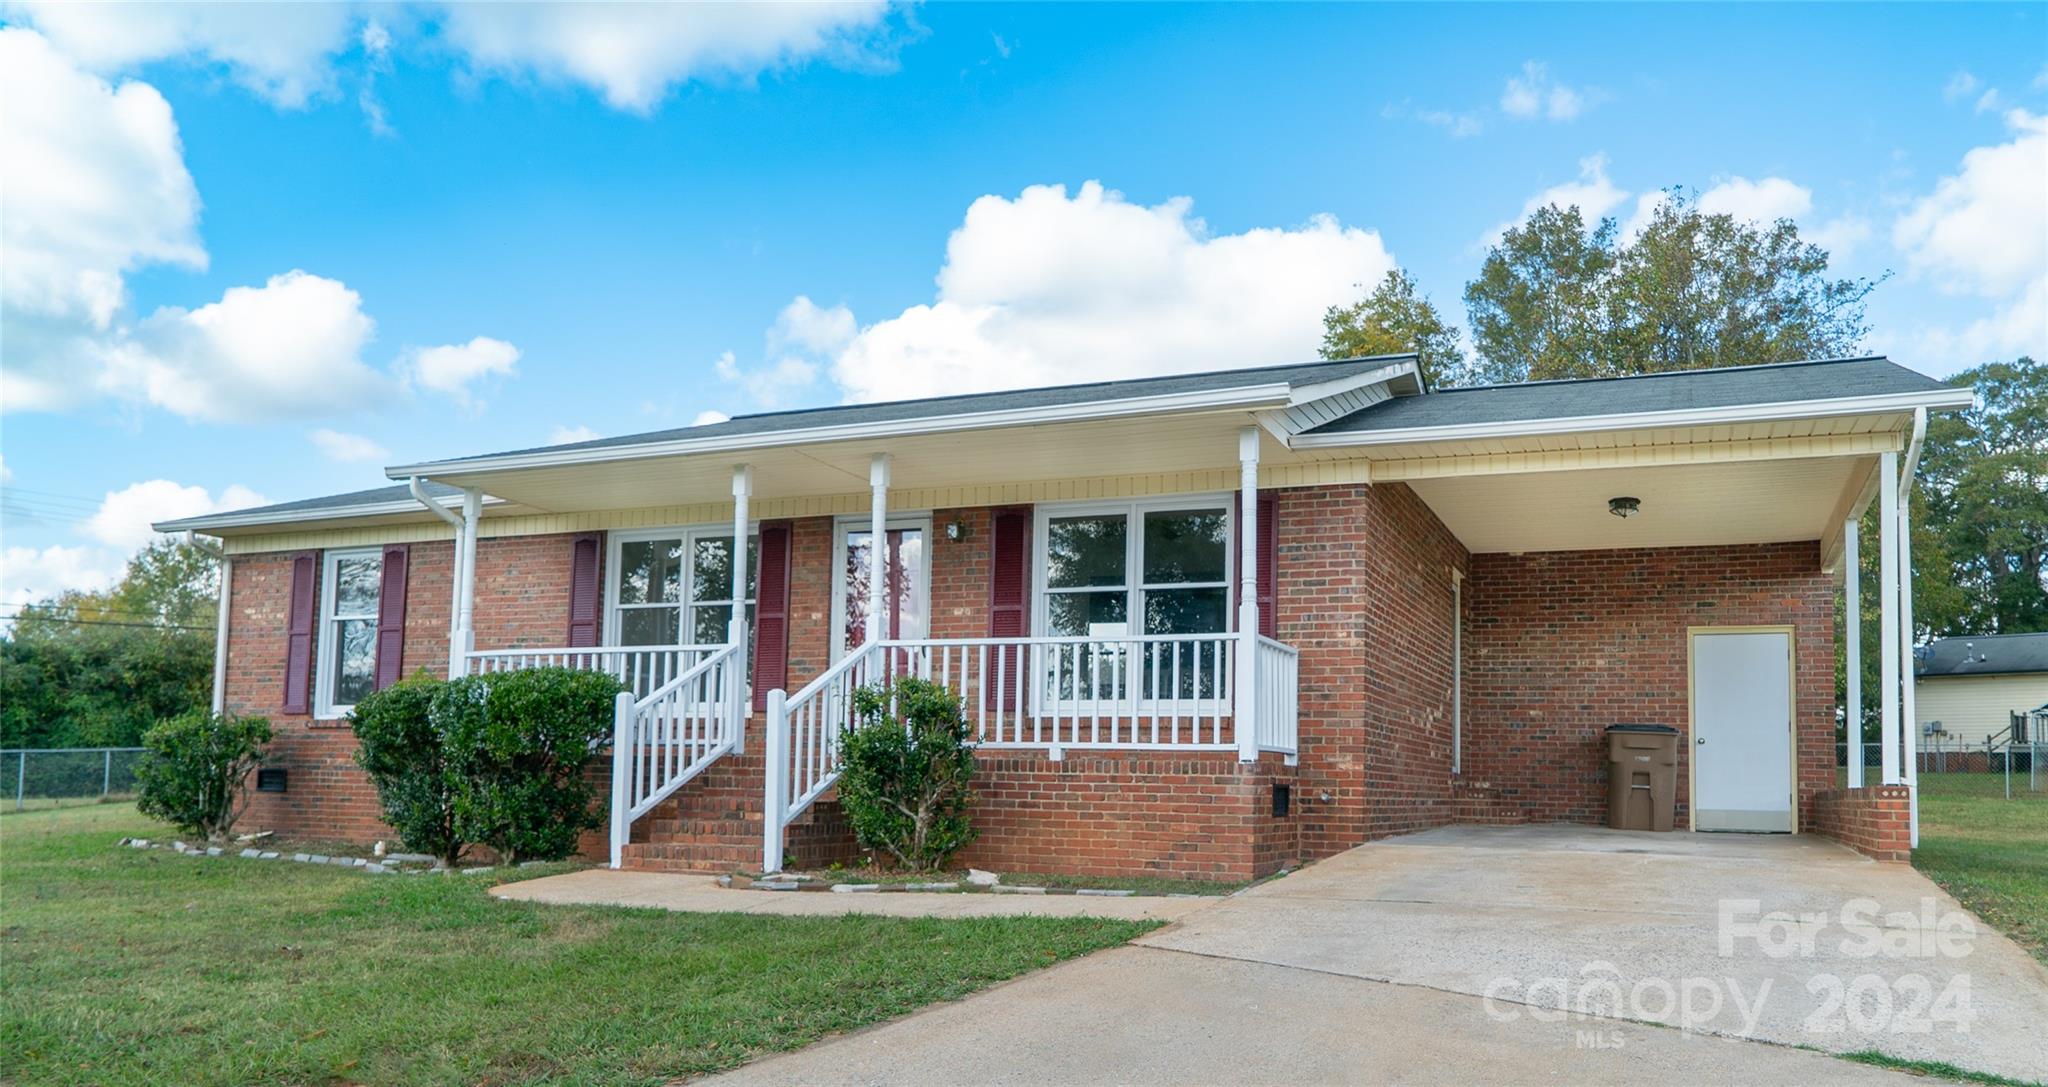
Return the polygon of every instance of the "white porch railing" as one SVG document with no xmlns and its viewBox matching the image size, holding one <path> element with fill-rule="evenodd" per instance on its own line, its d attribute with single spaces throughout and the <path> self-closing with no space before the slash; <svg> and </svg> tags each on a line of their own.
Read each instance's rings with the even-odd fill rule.
<svg viewBox="0 0 2048 1087">
<path fill-rule="evenodd" d="M 473 651 L 465 654 L 466 674 L 477 675 L 544 667 L 559 667 L 608 672 L 624 682 L 636 698 L 645 698 L 693 669 L 709 655 L 727 647 L 714 645 L 695 645 L 519 648 Z"/>
<path fill-rule="evenodd" d="M 840 736 L 854 724 L 853 691 L 906 674 L 938 682 L 960 694 L 973 739 L 982 747 L 1040 749 L 1059 759 L 1067 749 L 1280 752 L 1292 759 L 1297 751 L 1297 650 L 1265 637 L 1249 643 L 1254 681 L 1250 724 L 1236 720 L 1236 665 L 1246 636 L 1225 634 L 890 640 L 858 648 L 796 693 L 769 692 L 765 736 L 764 869 L 781 867 L 783 828 L 832 786 L 839 773 Z M 1240 724 L 1253 729 L 1252 744 L 1241 743 Z"/>
<path fill-rule="evenodd" d="M 746 685 L 739 646 L 714 647 L 686 671 L 642 697 L 621 691 L 615 703 L 610 834 L 611 867 L 620 868 L 631 825 L 720 757 L 738 748 L 745 714 Z"/>
</svg>

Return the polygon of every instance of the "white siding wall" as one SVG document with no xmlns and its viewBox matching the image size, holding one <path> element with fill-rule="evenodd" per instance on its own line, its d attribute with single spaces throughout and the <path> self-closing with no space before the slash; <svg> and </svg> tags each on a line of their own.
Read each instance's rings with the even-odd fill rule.
<svg viewBox="0 0 2048 1087">
<path fill-rule="evenodd" d="M 1946 729 L 1945 745 L 1957 742 L 1980 744 L 1987 736 L 2005 729 L 2011 712 L 2034 709 L 2048 703 L 2048 674 L 1960 676 L 1923 678 L 1916 682 L 1916 707 L 1920 725 L 1939 720 Z"/>
</svg>

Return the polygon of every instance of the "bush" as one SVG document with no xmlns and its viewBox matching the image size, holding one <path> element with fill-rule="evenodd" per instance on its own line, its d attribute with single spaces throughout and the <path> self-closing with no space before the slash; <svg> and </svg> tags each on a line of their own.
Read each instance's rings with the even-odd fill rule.
<svg viewBox="0 0 2048 1087">
<path fill-rule="evenodd" d="M 448 771 L 448 757 L 441 730 L 435 727 L 430 713 L 436 696 L 447 684 L 421 672 L 410 679 L 361 697 L 350 717 L 352 728 L 359 742 L 355 758 L 376 787 L 383 819 L 395 829 L 407 850 L 433 855 L 449 866 L 456 864 L 467 846 L 457 822 L 455 781 Z"/>
<path fill-rule="evenodd" d="M 267 719 L 195 710 L 158 723 L 144 734 L 145 756 L 137 768 L 140 811 L 211 841 L 224 840 L 244 808 L 249 776 L 262 761 L 261 749 L 273 736 Z"/>
<path fill-rule="evenodd" d="M 862 847 L 887 853 L 908 869 L 924 871 L 936 869 L 975 836 L 967 813 L 972 801 L 970 781 L 976 766 L 959 698 L 943 685 L 906 676 L 885 687 L 864 687 L 854 693 L 854 707 L 862 722 L 842 739 L 842 772 L 837 784 L 841 804 Z"/>
<path fill-rule="evenodd" d="M 430 720 L 441 735 L 455 811 L 455 828 L 462 838 L 492 846 L 507 864 L 529 859 L 557 859 L 574 853 L 581 832 L 604 824 L 604 816 L 593 808 L 594 794 L 583 773 L 598 743 L 612 734 L 614 699 L 624 685 L 606 673 L 560 668 L 540 668 L 453 680 L 439 686 L 430 706 Z"/>
</svg>

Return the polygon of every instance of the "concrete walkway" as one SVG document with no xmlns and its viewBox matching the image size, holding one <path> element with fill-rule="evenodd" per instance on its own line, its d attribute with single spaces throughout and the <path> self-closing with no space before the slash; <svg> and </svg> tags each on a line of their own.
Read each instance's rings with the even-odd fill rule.
<svg viewBox="0 0 2048 1087">
<path fill-rule="evenodd" d="M 1084 916 L 1130 919 L 1176 920 L 1222 900 L 1213 898 L 1116 897 L 971 893 L 835 893 L 735 890 L 719 887 L 715 876 L 589 869 L 560 875 L 496 886 L 489 893 L 504 899 L 555 904 L 633 906 L 692 912 L 727 912 L 797 916 L 827 916 L 857 913 L 899 917 Z"/>
<path fill-rule="evenodd" d="M 1944 953 L 1914 925 L 1924 907 L 1938 931 L 1957 932 L 1956 905 L 1907 866 L 1876 864 L 1816 838 L 1632 834 L 1574 827 L 1444 829 L 1366 846 L 1200 910 L 1130 946 L 1039 972 L 960 1001 L 729 1072 L 719 1082 L 848 1084 L 1293 1082 L 1298 1083 L 1778 1083 L 1927 1082 L 1800 1048 L 1882 1051 L 2030 1080 L 2048 1079 L 2038 1026 L 2048 1020 L 2048 973 L 2011 943 L 1981 928 Z M 1968 996 L 1958 1007 L 1916 1001 L 1917 976 L 1933 996 L 1966 976 Z M 1853 1012 L 1825 1006 L 1831 978 L 1837 991 L 1862 994 Z M 1843 908 L 1870 909 L 1877 928 L 1845 928 Z M 1745 925 L 1774 910 L 1794 915 L 1760 936 Z M 1559 996 L 1602 1014 L 1565 1016 L 1552 1011 Z M 1973 1016 L 1966 1031 L 1944 1020 L 1957 1009 Z M 1878 989 L 1898 1014 L 1879 1014 Z M 1660 1008 L 1663 983 L 1679 1003 Z M 1853 954 L 1868 937 L 1878 954 Z"/>
</svg>

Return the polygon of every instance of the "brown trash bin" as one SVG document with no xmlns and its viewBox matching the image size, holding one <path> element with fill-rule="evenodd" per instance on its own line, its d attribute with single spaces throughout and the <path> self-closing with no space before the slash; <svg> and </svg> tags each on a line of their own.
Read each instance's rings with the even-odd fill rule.
<svg viewBox="0 0 2048 1087">
<path fill-rule="evenodd" d="M 1676 762 L 1678 731 L 1670 726 L 1646 724 L 1619 724 L 1608 727 L 1609 825 L 1615 829 L 1670 831 L 1674 829 Z"/>
</svg>

